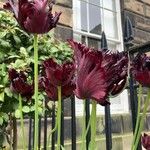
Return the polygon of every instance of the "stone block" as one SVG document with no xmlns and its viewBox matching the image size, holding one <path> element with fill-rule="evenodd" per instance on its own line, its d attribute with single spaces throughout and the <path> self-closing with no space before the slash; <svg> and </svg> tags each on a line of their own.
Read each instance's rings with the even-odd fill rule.
<svg viewBox="0 0 150 150">
<path fill-rule="evenodd" d="M 112 124 L 112 133 L 122 133 L 123 132 L 122 125 L 122 117 L 119 115 L 113 115 L 112 118 L 111 122 Z"/>
<path fill-rule="evenodd" d="M 117 136 L 119 137 L 114 137 L 112 141 L 112 150 L 123 150 L 122 137 L 120 136 L 121 137 Z"/>
<path fill-rule="evenodd" d="M 62 13 L 59 20 L 59 23 L 66 26 L 72 27 L 73 25 L 73 17 L 72 12 L 73 14 L 72 9 L 62 6 L 58 5 L 54 5 L 53 10 L 53 12 L 60 12 L 61 10 Z"/>
<path fill-rule="evenodd" d="M 141 15 L 145 15 L 145 5 L 141 2 L 140 2 L 133 0 L 124 0 L 124 8 L 133 12 L 137 13 Z"/>
<path fill-rule="evenodd" d="M 72 1 L 70 0 L 56 0 L 56 4 L 63 5 L 61 6 L 66 6 L 72 8 Z"/>
<path fill-rule="evenodd" d="M 143 2 L 149 5 L 150 5 L 150 1 L 148 0 L 140 0 L 138 1 Z"/>
<path fill-rule="evenodd" d="M 146 119 L 147 125 L 148 130 L 150 130 L 150 115 L 147 115 Z"/>
<path fill-rule="evenodd" d="M 127 114 L 128 115 L 124 115 L 122 116 L 123 128 L 123 133 L 127 133 L 132 132 L 132 120 L 131 115 Z"/>
<path fill-rule="evenodd" d="M 145 8 L 145 16 L 150 18 L 150 6 L 146 5 Z"/>
<path fill-rule="evenodd" d="M 149 41 L 150 37 L 150 33 L 139 29 L 135 29 L 134 31 L 135 35 L 134 39 L 136 43 L 143 43 Z"/>
<path fill-rule="evenodd" d="M 73 37 L 73 32 L 71 28 L 63 26 L 59 26 L 59 24 L 54 30 L 55 36 L 59 39 L 65 42 L 66 42 L 67 39 L 72 39 Z"/>
<path fill-rule="evenodd" d="M 104 116 L 101 116 L 97 117 L 97 132 L 98 136 L 100 134 L 105 134 L 105 123 Z"/>
<path fill-rule="evenodd" d="M 145 18 L 141 16 L 135 15 L 135 19 L 136 27 L 143 30 L 150 32 L 150 19 Z"/>
<path fill-rule="evenodd" d="M 64 116 L 71 116 L 71 102 L 70 98 L 68 98 L 64 100 Z"/>
<path fill-rule="evenodd" d="M 65 117 L 64 124 L 64 139 L 67 140 L 71 139 L 71 135 L 72 137 L 71 132 L 71 118 L 69 117 Z"/>
<path fill-rule="evenodd" d="M 133 134 L 128 134 L 130 135 L 124 135 L 122 138 L 123 150 L 131 150 L 132 141 L 133 137 Z"/>
</svg>

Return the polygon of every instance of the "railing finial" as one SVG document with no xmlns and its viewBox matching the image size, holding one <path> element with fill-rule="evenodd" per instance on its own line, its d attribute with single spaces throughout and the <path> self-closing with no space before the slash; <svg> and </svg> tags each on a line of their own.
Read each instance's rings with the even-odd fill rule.
<svg viewBox="0 0 150 150">
<path fill-rule="evenodd" d="M 106 51 L 107 49 L 108 51 L 108 46 L 106 36 L 104 31 L 102 32 L 101 45 L 101 49 Z"/>
<path fill-rule="evenodd" d="M 125 20 L 124 34 L 124 41 L 126 46 L 128 47 L 133 46 L 132 40 L 133 42 L 134 39 L 134 35 L 133 26 L 131 21 L 129 17 L 127 16 Z"/>
</svg>

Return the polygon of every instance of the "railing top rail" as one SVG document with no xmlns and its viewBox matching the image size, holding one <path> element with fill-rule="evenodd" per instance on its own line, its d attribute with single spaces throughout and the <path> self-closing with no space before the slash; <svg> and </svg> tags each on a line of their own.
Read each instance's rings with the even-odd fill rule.
<svg viewBox="0 0 150 150">
<path fill-rule="evenodd" d="M 147 42 L 143 44 L 141 44 L 137 46 L 131 47 L 129 50 L 130 54 L 134 54 L 138 52 L 142 53 L 149 52 L 150 50 L 150 41 Z"/>
</svg>

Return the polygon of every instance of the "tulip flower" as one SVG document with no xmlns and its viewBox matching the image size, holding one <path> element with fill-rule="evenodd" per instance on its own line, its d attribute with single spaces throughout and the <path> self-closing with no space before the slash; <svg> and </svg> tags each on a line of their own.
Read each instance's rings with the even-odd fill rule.
<svg viewBox="0 0 150 150">
<path fill-rule="evenodd" d="M 136 150 L 138 146 L 138 145 L 144 125 L 144 120 L 146 116 L 146 113 L 148 109 L 150 102 L 150 90 L 148 89 L 147 97 L 145 101 L 144 102 L 142 117 L 140 114 L 141 110 L 142 88 L 142 86 L 150 87 L 150 57 L 149 57 L 145 54 L 139 54 L 132 60 L 131 67 L 131 73 L 132 73 L 135 80 L 140 83 L 139 88 L 138 104 L 137 119 L 136 123 L 136 127 L 133 140 L 132 146 L 132 150 Z M 144 137 L 142 139 L 143 143 L 146 142 L 146 138 L 147 140 L 148 138 L 145 134 Z M 145 141 L 144 140 L 145 138 Z"/>
<path fill-rule="evenodd" d="M 24 127 L 23 113 L 22 110 L 23 109 L 22 102 L 22 97 L 24 97 L 28 100 L 29 98 L 30 100 L 33 95 L 34 91 L 33 85 L 32 85 L 28 83 L 27 82 L 27 77 L 24 72 L 20 71 L 21 72 L 18 72 L 14 69 L 9 69 L 9 78 L 11 82 L 11 83 L 10 87 L 12 91 L 18 94 L 19 94 L 19 105 L 20 115 L 21 127 L 23 139 L 23 149 L 25 150 L 26 148 L 25 132 Z"/>
<path fill-rule="evenodd" d="M 48 0 L 18 0 L 18 2 L 14 2 L 13 0 L 8 0 L 8 1 L 4 6 L 5 9 L 9 10 L 14 13 L 14 17 L 15 17 L 19 24 L 22 28 L 24 30 L 28 33 L 41 34 L 49 32 L 52 28 L 56 27 L 56 25 L 58 21 L 61 14 L 61 12 L 57 13 L 55 11 L 55 15 L 52 14 L 52 9 L 54 1 L 52 0 L 50 4 L 48 4 Z"/>
<path fill-rule="evenodd" d="M 27 78 L 26 76 L 22 71 L 18 72 L 14 69 L 10 69 L 9 72 L 9 78 L 11 82 L 11 86 L 10 86 L 13 92 L 14 91 L 16 93 L 20 94 L 21 96 L 27 98 L 27 99 L 31 99 L 31 96 L 32 98 L 34 92 L 33 87 L 34 86 L 28 83 L 27 82 Z"/>
<path fill-rule="evenodd" d="M 128 57 L 127 53 L 123 52 L 116 52 L 118 53 L 113 53 L 105 54 L 104 59 L 105 64 L 104 62 L 105 69 L 106 67 L 109 70 L 113 68 L 113 75 L 114 75 L 112 79 L 111 76 L 110 74 L 109 82 L 110 84 L 109 89 L 109 93 L 111 96 L 115 96 L 119 94 L 120 94 L 120 93 L 125 87 L 128 75 Z M 108 57 L 108 60 L 107 58 L 105 57 Z M 109 57 L 107 56 L 108 55 L 109 55 Z"/>
<path fill-rule="evenodd" d="M 92 99 L 92 105 L 91 120 L 90 125 L 91 123 L 91 149 L 95 149 L 95 145 L 96 127 L 95 129 L 96 123 L 95 125 L 96 119 L 96 103 L 98 103 L 104 106 L 108 104 L 107 98 L 111 95 L 115 96 L 121 92 L 125 86 L 127 78 L 128 59 L 127 55 L 128 54 L 116 52 L 118 53 L 111 53 L 110 51 L 96 50 L 92 48 L 89 48 L 82 44 L 72 41 L 74 40 L 69 40 L 69 42 L 73 50 L 74 50 L 76 67 L 77 72 L 76 75 L 76 84 L 75 95 L 80 99 Z M 84 138 L 83 141 L 84 143 Z"/>
<path fill-rule="evenodd" d="M 72 80 L 75 70 L 75 68 L 74 63 L 70 62 L 66 62 L 61 65 L 60 65 L 54 61 L 54 60 L 50 58 L 50 59 L 45 60 L 43 63 L 43 65 L 45 72 L 46 75 L 52 85 L 57 87 L 58 86 L 62 86 L 66 85 Z"/>
<path fill-rule="evenodd" d="M 110 95 L 114 96 L 118 94 L 124 89 L 127 79 L 128 58 L 127 54 L 123 52 L 119 53 L 120 52 L 114 53 L 95 50 L 91 48 L 87 48 L 85 45 L 72 41 L 74 40 L 69 40 L 69 42 L 71 46 L 74 50 L 75 56 L 75 60 L 77 69 L 76 84 L 76 88 L 75 93 L 78 98 L 83 99 L 91 99 L 95 100 L 102 105 L 104 105 L 110 103 L 106 100 L 109 95 Z"/>
<path fill-rule="evenodd" d="M 34 128 L 35 126 L 34 133 L 34 150 L 37 150 L 38 148 L 38 34 L 43 34 L 48 32 L 55 27 L 58 22 L 61 12 L 57 13 L 56 11 L 54 15 L 52 13 L 52 9 L 54 2 L 54 0 L 52 0 L 49 4 L 48 0 L 19 0 L 16 2 L 13 0 L 8 0 L 8 1 L 4 6 L 4 8 L 12 12 L 13 12 L 14 16 L 19 24 L 20 26 L 25 32 L 34 34 L 34 79 L 34 88 L 35 108 L 35 123 Z"/>
<path fill-rule="evenodd" d="M 150 136 L 148 134 L 144 133 L 144 134 L 141 138 L 141 142 L 143 146 L 146 150 L 150 150 Z"/>
<path fill-rule="evenodd" d="M 149 87 L 150 87 L 150 57 L 146 56 L 146 54 L 138 54 L 134 59 L 132 63 L 132 70 L 131 68 L 134 77 L 136 81 L 137 81 L 144 86 Z"/>
<path fill-rule="evenodd" d="M 46 77 L 41 77 L 39 80 L 40 88 L 45 91 L 49 99 L 53 101 L 57 101 L 58 100 L 57 87 L 52 85 L 48 78 Z M 74 85 L 72 81 L 69 82 L 69 83 L 63 86 L 62 87 L 62 98 L 64 99 L 70 97 L 73 93 L 74 88 L 75 90 L 75 83 Z"/>
<path fill-rule="evenodd" d="M 53 99 L 54 100 L 58 99 L 58 105 L 57 118 L 56 122 L 55 127 L 52 132 L 58 129 L 57 136 L 57 149 L 60 150 L 61 144 L 60 146 L 61 121 L 61 101 L 62 97 L 67 97 L 71 95 L 73 91 L 74 87 L 73 83 L 72 85 L 72 80 L 74 75 L 75 69 L 74 63 L 72 62 L 66 62 L 62 64 L 59 64 L 52 59 L 50 59 L 52 58 L 48 59 L 43 62 L 43 66 L 45 73 L 45 77 L 43 80 L 43 87 L 44 87 L 47 94 L 49 98 Z"/>
</svg>

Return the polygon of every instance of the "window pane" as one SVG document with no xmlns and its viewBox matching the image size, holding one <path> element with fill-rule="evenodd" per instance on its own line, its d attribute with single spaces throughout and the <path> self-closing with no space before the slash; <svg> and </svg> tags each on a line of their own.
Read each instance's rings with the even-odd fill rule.
<svg viewBox="0 0 150 150">
<path fill-rule="evenodd" d="M 117 40 L 118 36 L 118 33 L 117 28 L 118 30 L 117 24 L 116 13 L 114 13 L 110 11 L 104 10 L 104 30 L 106 34 L 106 36 L 112 38 L 116 38 Z"/>
<path fill-rule="evenodd" d="M 113 51 L 113 52 L 117 51 L 117 45 L 115 43 L 111 42 L 109 42 L 108 45 L 109 50 Z"/>
<path fill-rule="evenodd" d="M 76 0 L 78 1 L 74 2 L 74 19 L 75 17 L 74 21 L 74 25 L 75 29 L 82 30 L 83 31 L 87 31 L 87 3 L 85 2 L 81 2 L 80 0 Z"/>
<path fill-rule="evenodd" d="M 83 2 L 81 2 L 81 30 L 83 31 L 87 31 L 87 3 Z"/>
<path fill-rule="evenodd" d="M 92 4 L 100 6 L 100 0 L 89 0 L 89 3 L 93 3 Z"/>
<path fill-rule="evenodd" d="M 115 0 L 101 0 L 102 4 L 104 8 L 109 9 L 115 11 L 116 9 L 115 4 Z"/>
<path fill-rule="evenodd" d="M 86 44 L 86 37 L 82 35 L 78 34 L 75 34 L 74 32 L 73 36 L 75 41 L 85 44 Z"/>
<path fill-rule="evenodd" d="M 96 6 L 89 4 L 89 31 L 92 33 L 99 34 L 97 35 L 101 34 L 101 15 L 100 8 Z"/>
<path fill-rule="evenodd" d="M 88 38 L 88 46 L 91 47 L 96 48 L 94 49 L 99 49 L 100 47 L 100 40 L 99 40 L 92 38 Z"/>
</svg>

